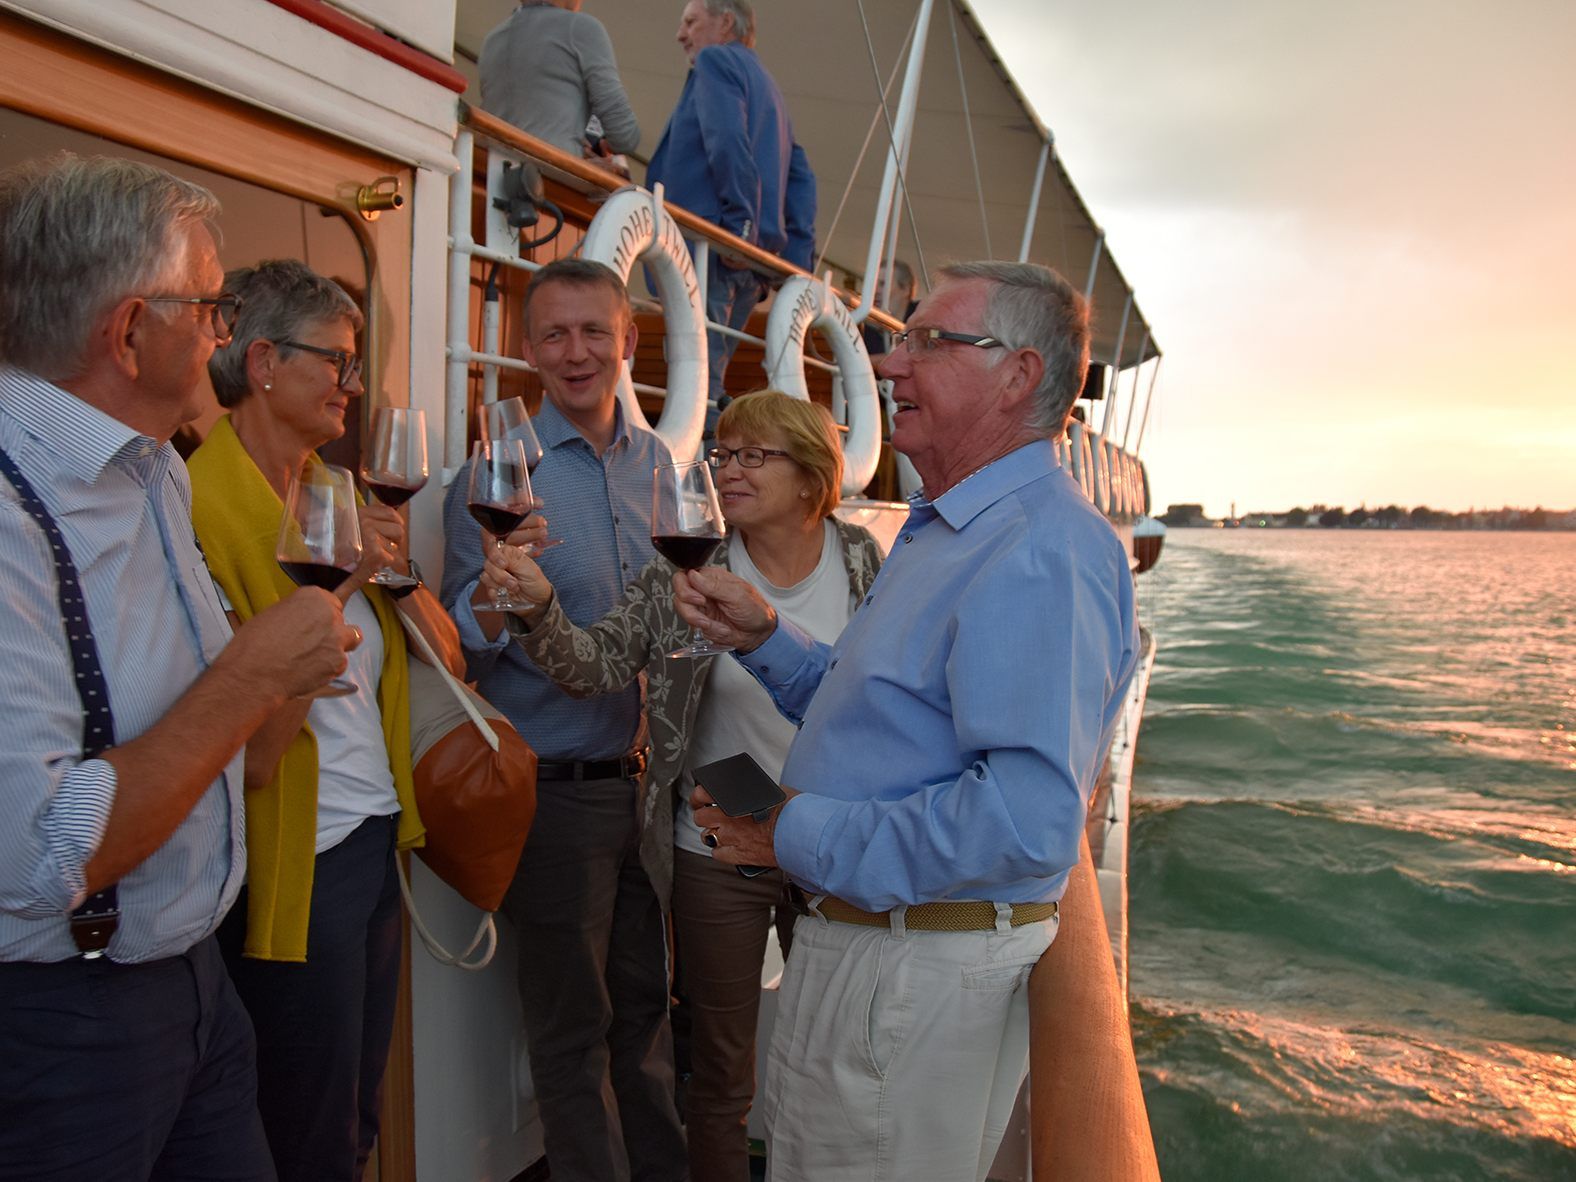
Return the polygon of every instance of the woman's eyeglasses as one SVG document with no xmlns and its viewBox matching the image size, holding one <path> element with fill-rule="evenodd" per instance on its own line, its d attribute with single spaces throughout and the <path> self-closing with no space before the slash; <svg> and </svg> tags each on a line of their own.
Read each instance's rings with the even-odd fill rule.
<svg viewBox="0 0 1576 1182">
<path fill-rule="evenodd" d="M 339 350 L 333 350 L 290 340 L 282 340 L 274 343 L 280 346 L 308 352 L 334 360 L 337 367 L 336 387 L 343 388 L 362 373 L 363 359 L 355 354 Z"/>
<path fill-rule="evenodd" d="M 712 469 L 720 470 L 726 466 L 729 461 L 736 458 L 739 464 L 745 468 L 759 468 L 763 466 L 767 457 L 774 456 L 792 459 L 791 453 L 782 450 L 757 447 L 746 447 L 735 449 L 720 447 L 714 447 L 707 452 L 706 459 Z"/>
</svg>

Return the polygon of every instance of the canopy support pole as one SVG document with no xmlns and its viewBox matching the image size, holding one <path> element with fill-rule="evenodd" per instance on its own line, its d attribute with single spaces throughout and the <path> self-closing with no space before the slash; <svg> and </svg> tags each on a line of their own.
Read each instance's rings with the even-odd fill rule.
<svg viewBox="0 0 1576 1182">
<path fill-rule="evenodd" d="M 1085 300 L 1092 301 L 1099 264 L 1102 256 L 1105 239 L 1105 231 L 1097 229 L 1093 253 L 1091 258 L 1084 291 Z"/>
<path fill-rule="evenodd" d="M 1141 449 L 1150 411 L 1156 381 L 1160 364 L 1161 358 L 1157 356 L 1151 374 L 1151 378 L 1145 401 L 1145 405 L 1140 425 L 1139 434 L 1133 448 L 1133 454 L 1138 455 Z"/>
<path fill-rule="evenodd" d="M 1037 216 L 1048 162 L 1053 148 L 1053 140 L 1048 139 L 1042 146 L 1031 194 L 1018 259 L 1020 263 L 1028 262 L 1032 239 L 1037 220 Z"/>
<path fill-rule="evenodd" d="M 1126 419 L 1122 445 L 1124 449 L 1131 431 L 1133 418 L 1138 401 L 1138 386 L 1141 368 L 1144 362 L 1150 337 L 1150 327 L 1146 324 L 1143 336 L 1138 353 L 1138 360 L 1134 368 L 1134 386 L 1131 396 Z"/>
<path fill-rule="evenodd" d="M 1124 310 L 1112 357 L 1111 366 L 1112 370 L 1106 394 L 1106 405 L 1100 429 L 1101 435 L 1108 435 L 1114 420 L 1119 388 L 1120 363 L 1122 358 L 1126 332 L 1133 305 L 1133 293 L 1129 290 L 1124 306 Z"/>
</svg>

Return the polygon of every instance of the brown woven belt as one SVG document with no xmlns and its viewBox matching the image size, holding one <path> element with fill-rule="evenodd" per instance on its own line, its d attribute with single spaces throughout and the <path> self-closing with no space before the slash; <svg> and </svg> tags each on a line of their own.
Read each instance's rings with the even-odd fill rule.
<svg viewBox="0 0 1576 1182">
<path fill-rule="evenodd" d="M 990 902 L 972 901 L 968 902 L 934 902 L 907 907 L 902 922 L 906 929 L 938 931 L 969 931 L 994 929 L 997 925 L 996 905 Z M 891 912 L 869 912 L 833 896 L 824 896 L 813 908 L 830 921 L 873 927 L 888 927 L 891 923 Z M 1015 927 L 1044 921 L 1056 915 L 1059 906 L 1054 902 L 1012 904 L 1010 925 Z"/>
</svg>

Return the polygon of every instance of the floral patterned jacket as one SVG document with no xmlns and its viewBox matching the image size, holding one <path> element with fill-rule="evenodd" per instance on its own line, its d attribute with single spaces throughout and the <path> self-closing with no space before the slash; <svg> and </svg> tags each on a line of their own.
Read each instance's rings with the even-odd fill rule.
<svg viewBox="0 0 1576 1182">
<path fill-rule="evenodd" d="M 673 856 L 673 811 L 694 721 L 714 657 L 669 659 L 665 654 L 687 642 L 690 632 L 674 605 L 672 579 L 676 567 L 660 556 L 654 558 L 628 587 L 620 604 L 594 625 L 583 629 L 571 623 L 555 596 L 542 620 L 527 631 L 519 617 L 507 617 L 510 633 L 538 667 L 573 697 L 586 697 L 623 688 L 644 671 L 647 675 L 646 706 L 652 753 L 640 795 L 643 815 L 641 859 L 665 908 L 671 892 Z M 880 547 L 868 530 L 834 519 L 855 606 L 866 596 L 883 559 Z M 709 565 L 726 566 L 730 537 L 713 556 Z"/>
</svg>

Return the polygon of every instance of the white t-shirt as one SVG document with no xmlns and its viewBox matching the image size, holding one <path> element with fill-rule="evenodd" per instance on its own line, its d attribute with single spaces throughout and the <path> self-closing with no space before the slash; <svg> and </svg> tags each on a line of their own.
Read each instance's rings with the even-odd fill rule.
<svg viewBox="0 0 1576 1182">
<path fill-rule="evenodd" d="M 767 692 L 734 658 L 715 658 L 699 707 L 680 791 L 684 802 L 675 811 L 674 840 L 678 848 L 709 855 L 687 802 L 694 783 L 688 769 L 746 751 L 775 779 L 779 776 L 796 728 L 780 714 Z M 829 519 L 823 523 L 824 538 L 821 556 L 814 570 L 803 581 L 784 589 L 771 584 L 750 559 L 742 538 L 730 543 L 728 566 L 731 571 L 757 588 L 773 607 L 819 641 L 833 643 L 850 619 L 854 603 L 839 536 Z"/>
<path fill-rule="evenodd" d="M 391 773 L 377 694 L 384 657 L 384 641 L 378 620 L 363 592 L 357 591 L 344 609 L 344 620 L 362 630 L 363 642 L 348 654 L 349 665 L 345 677 L 358 687 L 355 694 L 315 699 L 306 718 L 317 739 L 319 761 L 316 854 L 336 846 L 367 818 L 398 813 L 399 805 Z"/>
</svg>

